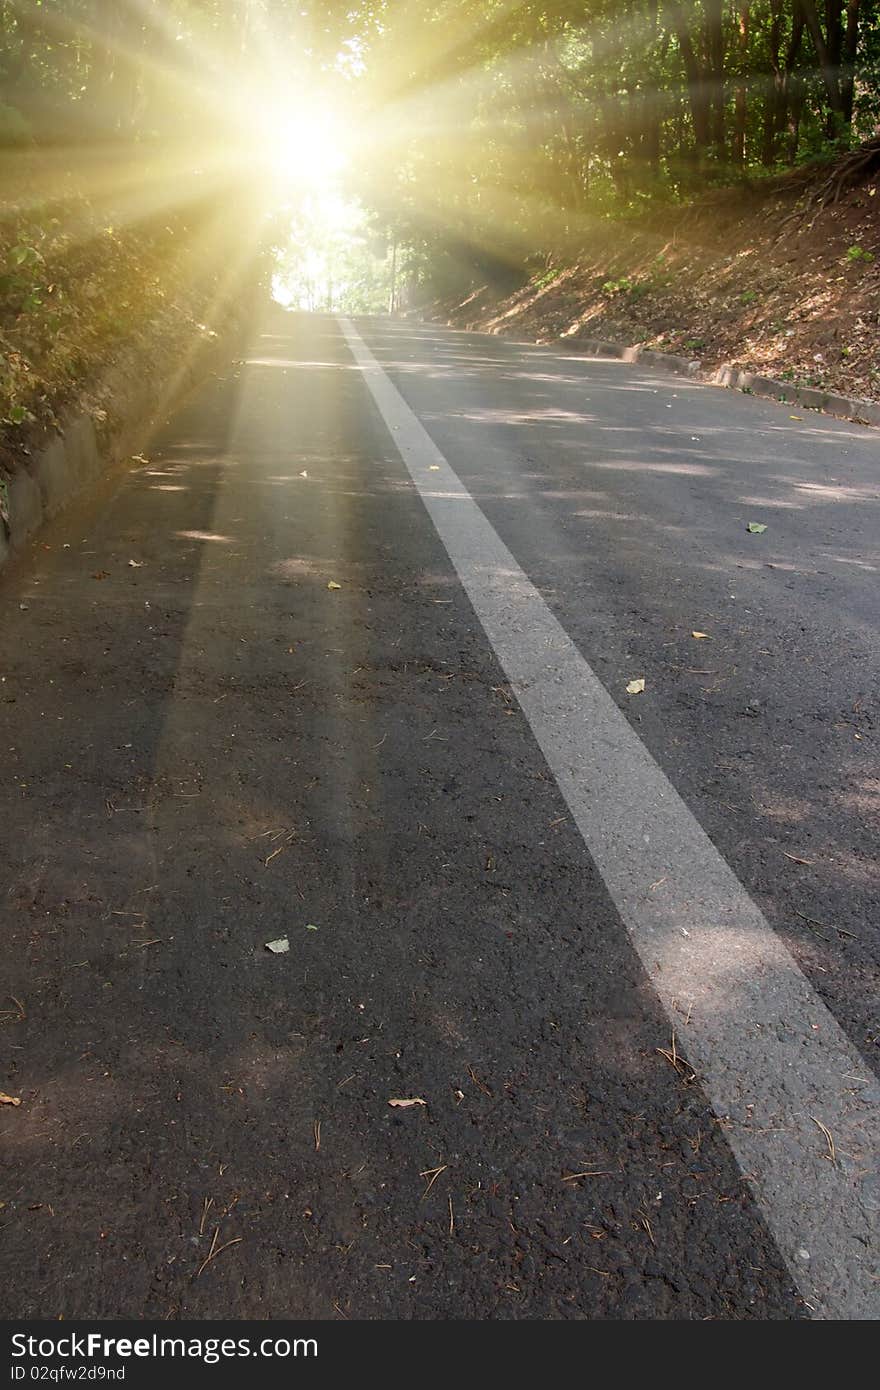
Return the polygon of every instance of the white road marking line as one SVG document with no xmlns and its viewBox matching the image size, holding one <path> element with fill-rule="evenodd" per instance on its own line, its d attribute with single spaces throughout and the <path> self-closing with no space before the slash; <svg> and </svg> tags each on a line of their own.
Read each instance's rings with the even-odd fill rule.
<svg viewBox="0 0 880 1390">
<path fill-rule="evenodd" d="M 693 1065 L 800 1292 L 815 1315 L 839 1320 L 880 1316 L 880 1087 L 782 943 L 612 700 L 349 320 L 340 320 L 345 338 L 587 845 L 675 1031 L 677 1052 Z M 819 1123 L 833 1136 L 835 1159 Z"/>
</svg>

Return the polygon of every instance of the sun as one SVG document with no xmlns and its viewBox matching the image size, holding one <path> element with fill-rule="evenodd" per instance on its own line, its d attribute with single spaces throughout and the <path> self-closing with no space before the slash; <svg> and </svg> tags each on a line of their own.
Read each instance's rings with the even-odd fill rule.
<svg viewBox="0 0 880 1390">
<path fill-rule="evenodd" d="M 298 110 L 279 104 L 263 114 L 256 134 L 258 160 L 278 194 L 301 192 L 314 194 L 327 192 L 335 186 L 348 161 L 343 128 L 335 114 L 327 108 L 315 106 Z"/>
</svg>

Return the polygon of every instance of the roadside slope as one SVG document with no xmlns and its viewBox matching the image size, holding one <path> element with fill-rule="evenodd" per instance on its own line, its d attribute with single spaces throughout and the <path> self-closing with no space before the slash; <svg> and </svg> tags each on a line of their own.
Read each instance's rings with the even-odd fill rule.
<svg viewBox="0 0 880 1390">
<path fill-rule="evenodd" d="M 694 206 L 658 217 L 650 228 L 630 222 L 592 222 L 582 237 L 577 257 L 545 268 L 508 298 L 497 297 L 486 287 L 476 288 L 462 303 L 433 310 L 453 326 L 507 334 L 543 343 L 601 338 L 695 358 L 710 372 L 726 365 L 789 382 L 871 400 L 880 400 L 880 197 L 880 168 L 868 180 L 844 193 L 837 202 L 823 206 L 815 200 L 827 171 L 806 180 L 803 172 L 767 185 L 730 189 L 710 194 Z"/>
<path fill-rule="evenodd" d="M 0 212 L 0 559 L 120 454 L 140 447 L 145 431 L 202 373 L 229 336 L 238 331 L 260 269 L 257 249 L 250 240 L 247 258 L 235 253 L 235 231 L 218 190 L 193 186 L 176 209 L 150 207 L 132 193 L 132 167 L 113 164 L 119 191 L 105 193 L 83 170 L 75 178 L 47 157 L 29 153 L 5 169 L 6 189 Z"/>
</svg>

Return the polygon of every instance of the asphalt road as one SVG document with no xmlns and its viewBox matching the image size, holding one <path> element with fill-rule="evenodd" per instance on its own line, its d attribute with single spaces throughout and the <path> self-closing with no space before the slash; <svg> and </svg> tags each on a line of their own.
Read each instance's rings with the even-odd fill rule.
<svg viewBox="0 0 880 1390">
<path fill-rule="evenodd" d="M 22 1104 L 0 1106 L 0 1310 L 6 1317 L 693 1318 L 867 1317 L 879 1313 L 877 1119 L 877 702 L 880 434 L 850 424 L 576 354 L 404 323 L 293 316 L 275 311 L 257 325 L 246 360 L 206 383 L 137 461 L 48 527 L 0 581 L 0 855 L 3 863 L 0 1088 Z"/>
</svg>

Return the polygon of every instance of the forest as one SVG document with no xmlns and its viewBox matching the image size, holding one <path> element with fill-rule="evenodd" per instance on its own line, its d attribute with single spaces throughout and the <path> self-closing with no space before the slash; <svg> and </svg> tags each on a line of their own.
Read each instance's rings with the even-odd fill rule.
<svg viewBox="0 0 880 1390">
<path fill-rule="evenodd" d="M 28 424 L 52 396 L 75 387 L 132 321 L 165 306 L 207 323 L 221 283 L 228 294 L 258 261 L 274 254 L 300 287 L 290 295 L 307 307 L 334 307 L 334 287 L 346 280 L 350 307 L 372 309 L 399 304 L 401 279 L 442 297 L 486 278 L 510 284 L 553 257 L 576 260 L 592 229 L 620 222 L 637 228 L 724 187 L 755 189 L 828 166 L 831 196 L 880 167 L 880 13 L 877 0 L 497 0 L 107 0 L 0 0 L 0 249 L 6 262 L 0 281 L 0 409 L 7 424 Z"/>
<path fill-rule="evenodd" d="M 295 0 L 1 0 L 0 13 L 0 138 L 5 146 L 122 141 L 150 148 L 200 147 L 200 161 L 244 140 L 253 154 L 253 108 L 265 99 L 267 70 L 273 98 L 343 110 L 360 194 L 390 218 L 530 226 L 553 208 L 560 222 L 662 199 L 687 199 L 708 185 L 827 157 L 875 134 L 880 120 L 880 27 L 877 0 L 603 0 L 370 0 Z"/>
</svg>

